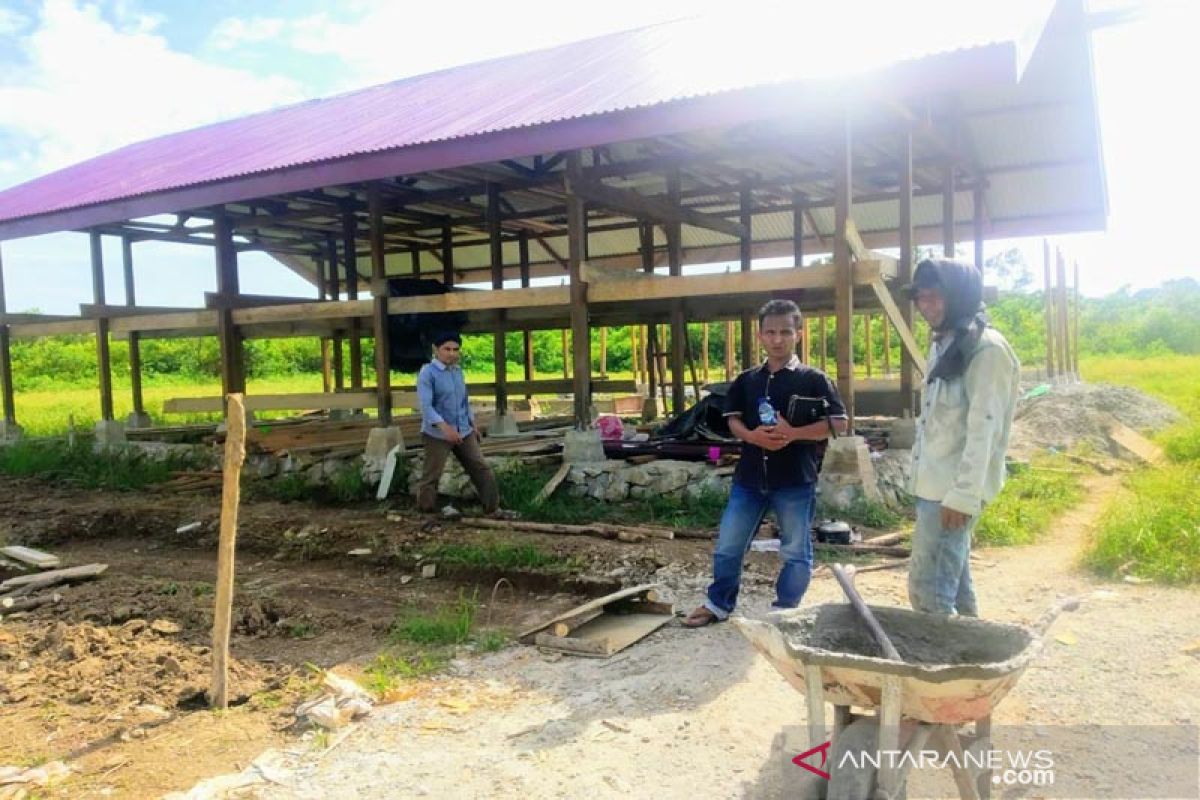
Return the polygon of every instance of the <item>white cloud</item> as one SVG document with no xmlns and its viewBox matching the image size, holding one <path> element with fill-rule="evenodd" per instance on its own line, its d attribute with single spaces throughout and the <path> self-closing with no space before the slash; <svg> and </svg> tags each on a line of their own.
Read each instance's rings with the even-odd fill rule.
<svg viewBox="0 0 1200 800">
<path fill-rule="evenodd" d="M 0 174 L 50 171 L 146 138 L 252 112 L 305 98 L 299 84 L 290 78 L 263 76 L 204 62 L 192 56 L 171 50 L 164 38 L 153 33 L 159 19 L 142 14 L 125 15 L 117 27 L 103 19 L 95 7 L 78 5 L 74 0 L 46 0 L 35 28 L 21 43 L 27 61 L 18 69 L 10 69 L 0 89 L 0 134 L 25 146 L 28 152 L 0 162 Z"/>
<path fill-rule="evenodd" d="M 215 50 L 230 50 L 245 44 L 252 44 L 270 40 L 279 36 L 287 23 L 285 19 L 258 17 L 246 19 L 231 17 L 220 21 L 210 35 L 209 42 Z"/>
<path fill-rule="evenodd" d="M 0 7 L 0 36 L 10 35 L 18 32 L 25 28 L 29 23 L 28 19 L 14 10 Z"/>
</svg>

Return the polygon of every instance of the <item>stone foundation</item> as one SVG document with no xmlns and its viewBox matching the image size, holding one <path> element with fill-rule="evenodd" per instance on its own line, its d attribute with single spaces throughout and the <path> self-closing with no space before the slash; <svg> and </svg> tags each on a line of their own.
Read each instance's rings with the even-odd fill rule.
<svg viewBox="0 0 1200 800">
<path fill-rule="evenodd" d="M 612 460 L 581 463 L 573 465 L 564 482 L 571 496 L 590 498 L 606 502 L 613 502 L 657 496 L 679 499 L 694 498 L 706 493 L 728 494 L 731 484 L 731 475 L 720 475 L 710 466 L 704 463 L 663 459 L 640 465 L 631 465 L 624 461 Z"/>
</svg>

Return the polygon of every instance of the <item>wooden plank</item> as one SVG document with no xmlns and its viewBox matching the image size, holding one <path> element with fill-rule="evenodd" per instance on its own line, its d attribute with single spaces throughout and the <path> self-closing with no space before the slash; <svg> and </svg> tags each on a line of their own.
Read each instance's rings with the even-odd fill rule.
<svg viewBox="0 0 1200 800">
<path fill-rule="evenodd" d="M 912 211 L 913 186 L 912 137 L 911 127 L 906 126 L 901 136 L 900 167 L 899 225 L 898 234 L 900 258 L 897 270 L 897 279 L 900 286 L 911 285 L 913 270 L 913 234 Z M 914 363 L 907 345 L 901 345 L 901 413 L 913 418 L 917 413 L 914 374 Z M 907 297 L 899 307 L 899 315 L 910 332 L 913 326 L 913 303 Z"/>
<path fill-rule="evenodd" d="M 1120 447 L 1129 452 L 1139 459 L 1149 464 L 1161 464 L 1165 459 L 1165 454 L 1161 447 L 1125 425 L 1114 420 L 1109 431 L 1109 438 Z"/>
<path fill-rule="evenodd" d="M 104 573 L 108 569 L 108 564 L 96 563 L 91 564 L 15 577 L 0 583 L 0 592 L 6 592 L 17 588 L 33 587 L 30 591 L 65 583 L 71 583 L 94 579 Z"/>
<path fill-rule="evenodd" d="M 234 586 L 235 552 L 240 494 L 240 474 L 245 455 L 246 417 L 241 395 L 235 393 L 228 396 L 226 417 L 227 431 L 224 456 L 222 498 L 218 552 L 218 570 L 214 603 L 212 683 L 209 700 L 212 707 L 224 709 L 228 704 L 227 680 Z"/>
<path fill-rule="evenodd" d="M 671 621 L 673 614 L 654 614 L 632 613 L 617 615 L 604 614 L 593 619 L 572 631 L 570 637 L 560 637 L 544 633 L 538 634 L 534 642 L 540 647 L 590 657 L 608 657 L 630 646 Z"/>
<path fill-rule="evenodd" d="M 58 321 L 25 323 L 13 324 L 9 325 L 9 331 L 12 338 L 23 339 L 38 338 L 50 336 L 61 336 L 95 334 L 95 323 L 87 320 L 70 319 Z"/>
<path fill-rule="evenodd" d="M 740 224 L 715 216 L 677 205 L 670 200 L 640 194 L 633 191 L 611 187 L 594 180 L 581 179 L 573 182 L 572 192 L 587 201 L 616 211 L 625 212 L 636 218 L 648 217 L 663 223 L 685 224 L 715 231 L 733 237 L 741 237 L 745 232 Z"/>
<path fill-rule="evenodd" d="M 554 624 L 575 618 L 594 610 L 601 610 L 609 605 L 620 601 L 637 598 L 643 598 L 650 602 L 657 602 L 659 598 L 658 594 L 662 588 L 662 584 L 644 584 L 620 590 L 590 601 L 586 603 L 566 611 L 519 634 L 518 640 L 527 644 L 531 642 L 534 635 L 551 628 Z"/>
<path fill-rule="evenodd" d="M 373 182 L 368 189 L 369 225 L 369 235 L 373 281 L 380 285 L 373 299 L 373 315 L 374 363 L 376 379 L 375 402 L 378 426 L 385 427 L 391 424 L 392 418 L 392 402 L 390 360 L 389 353 L 390 341 L 388 327 L 388 295 L 384 246 L 384 234 L 383 203 L 378 184 Z"/>
<path fill-rule="evenodd" d="M 184 307 L 154 306 L 133 306 L 90 303 L 80 303 L 80 318 L 90 319 L 139 317 L 163 314 L 185 313 L 200 310 Z"/>
<path fill-rule="evenodd" d="M 913 365 L 922 375 L 926 374 L 926 363 L 913 334 L 903 318 L 900 311 L 885 284 L 881 280 L 872 283 L 871 287 L 875 293 L 885 313 L 900 337 L 903 346 Z"/>
<path fill-rule="evenodd" d="M 807 289 L 832 289 L 835 285 L 836 267 L 832 264 L 822 264 L 798 269 L 794 268 L 700 275 L 674 276 L 650 276 L 642 275 L 618 282 L 598 282 L 590 284 L 589 298 L 592 303 L 607 303 L 746 294 L 764 294 Z M 875 261 L 856 262 L 852 268 L 853 283 L 866 285 L 882 277 L 881 264 Z"/>
<path fill-rule="evenodd" d="M 671 345 L 670 360 L 672 383 L 672 410 L 676 415 L 684 413 L 686 403 L 685 379 L 684 370 L 686 354 L 687 332 L 685 312 L 682 299 L 677 298 L 671 301 L 670 316 Z M 672 221 L 666 224 L 665 228 L 667 243 L 669 275 L 676 277 L 682 277 L 682 234 L 680 222 Z M 668 202 L 672 207 L 679 208 L 681 188 L 679 170 L 669 171 L 667 178 Z M 700 399 L 697 391 L 696 402 Z"/>
<path fill-rule="evenodd" d="M 60 567 L 61 562 L 60 557 L 36 549 L 17 545 L 0 548 L 0 553 L 8 557 L 41 569 L 48 569 Z"/>
<path fill-rule="evenodd" d="M 135 416 L 144 416 L 141 356 L 139 335 L 135 333 L 129 335 L 128 346 L 132 407 Z M 123 272 L 126 306 L 133 308 L 136 304 L 136 296 L 132 250 L 132 240 L 127 236 L 123 236 L 122 241 Z"/>
<path fill-rule="evenodd" d="M 846 228 L 847 243 L 853 257 L 857 261 L 875 261 L 879 262 L 883 271 L 891 273 L 895 273 L 897 266 L 897 260 L 885 254 L 879 253 L 868 249 L 864 243 L 853 219 L 848 219 Z"/>
<path fill-rule="evenodd" d="M 569 473 L 572 465 L 568 463 L 563 463 L 540 491 L 533 501 L 533 505 L 537 506 L 543 503 L 550 498 L 565 479 Z"/>
<path fill-rule="evenodd" d="M 854 287 L 852 260 L 847 234 L 851 217 L 853 184 L 852 179 L 852 137 L 850 116 L 847 110 L 842 120 L 842 129 L 838 138 L 835 171 L 835 184 L 834 279 L 835 293 L 834 307 L 836 319 L 835 331 L 837 376 L 837 386 L 849 419 L 850 431 L 854 429 L 855 414 L 854 405 L 854 359 L 852 335 L 852 326 L 854 307 Z"/>
<path fill-rule="evenodd" d="M 589 325 L 588 321 L 589 285 L 583 278 L 582 265 L 586 257 L 587 244 L 586 213 L 583 196 L 576 189 L 583 183 L 581 154 L 573 150 L 567 156 L 564 188 L 567 194 L 569 283 L 570 311 L 572 341 L 573 395 L 575 424 L 578 430 L 585 430 L 591 423 L 591 369 Z"/>
<path fill-rule="evenodd" d="M 310 299 L 294 297 L 256 294 L 241 294 L 234 296 L 224 296 L 218 293 L 204 292 L 205 307 L 209 309 L 239 309 L 291 305 L 311 303 Z M 320 258 L 321 271 L 323 274 L 325 260 Z"/>
<path fill-rule="evenodd" d="M 110 331 L 114 334 L 121 334 L 136 332 L 199 329 L 217 329 L 219 311 L 211 310 L 194 310 L 131 316 L 113 319 L 110 323 Z"/>
<path fill-rule="evenodd" d="M 96 344 L 99 386 L 101 420 L 108 421 L 114 418 L 109 330 L 109 322 L 101 317 L 95 321 Z M 93 231 L 89 234 L 91 250 L 91 267 L 93 286 L 93 296 L 96 304 L 101 305 L 105 304 L 105 284 L 101 238 L 98 232 Z"/>
<path fill-rule="evenodd" d="M 752 215 L 753 196 L 748 188 L 743 187 L 739 193 L 740 218 L 745 231 L 738 245 L 740 270 L 743 277 L 740 283 L 751 276 L 753 256 Z M 756 344 L 753 334 L 754 319 L 750 313 L 742 313 L 740 320 L 741 348 L 741 367 L 744 371 L 755 365 Z"/>
</svg>

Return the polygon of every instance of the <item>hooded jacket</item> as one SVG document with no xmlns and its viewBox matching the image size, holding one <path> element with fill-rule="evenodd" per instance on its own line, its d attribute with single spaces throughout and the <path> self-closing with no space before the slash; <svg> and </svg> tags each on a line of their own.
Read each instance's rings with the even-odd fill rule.
<svg viewBox="0 0 1200 800">
<path fill-rule="evenodd" d="M 1001 489 L 1005 478 L 1005 459 L 1019 387 L 1019 361 L 1005 338 L 987 323 L 982 304 L 982 278 L 973 266 L 950 261 L 923 261 L 915 274 L 914 287 L 935 286 L 941 290 L 946 303 L 945 321 L 938 331 L 942 337 L 932 344 L 913 454 L 912 476 L 909 489 L 912 494 L 975 517 Z"/>
</svg>

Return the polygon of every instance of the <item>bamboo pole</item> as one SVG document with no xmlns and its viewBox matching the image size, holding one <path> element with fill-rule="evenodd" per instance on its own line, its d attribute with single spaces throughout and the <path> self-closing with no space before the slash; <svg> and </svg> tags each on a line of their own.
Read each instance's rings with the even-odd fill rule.
<svg viewBox="0 0 1200 800">
<path fill-rule="evenodd" d="M 227 432 L 225 446 L 217 578 L 215 596 L 213 636 L 213 662 L 210 704 L 213 708 L 225 709 L 228 705 L 228 667 L 234 582 L 235 552 L 240 494 L 240 474 L 245 455 L 245 441 L 246 423 L 243 394 L 234 393 L 227 396 L 226 413 Z"/>
</svg>

